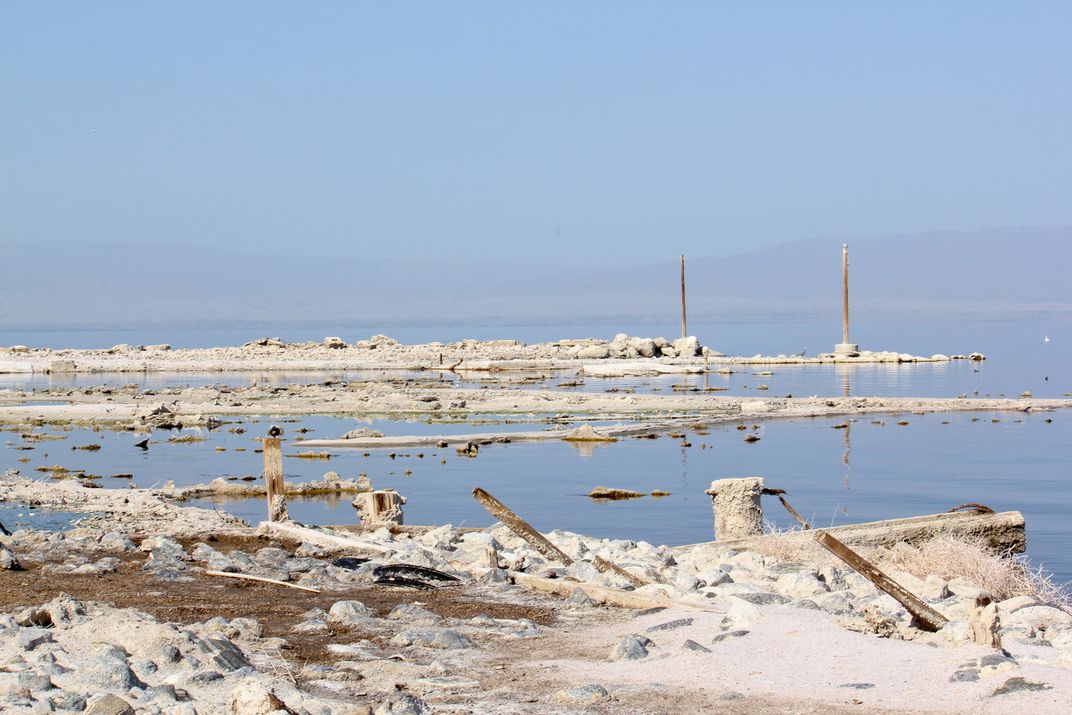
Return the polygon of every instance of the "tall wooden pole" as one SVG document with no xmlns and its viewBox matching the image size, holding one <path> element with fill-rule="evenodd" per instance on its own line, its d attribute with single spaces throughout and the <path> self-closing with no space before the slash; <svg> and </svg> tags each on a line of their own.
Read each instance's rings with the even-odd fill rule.
<svg viewBox="0 0 1072 715">
<path fill-rule="evenodd" d="M 848 253 L 847 244 L 843 244 L 843 341 L 844 345 L 849 343 L 849 298 L 848 275 Z"/>
<path fill-rule="evenodd" d="M 682 338 L 687 336 L 686 301 L 685 278 L 685 268 L 684 255 L 681 253 L 680 260 L 681 288 L 681 332 Z"/>
</svg>

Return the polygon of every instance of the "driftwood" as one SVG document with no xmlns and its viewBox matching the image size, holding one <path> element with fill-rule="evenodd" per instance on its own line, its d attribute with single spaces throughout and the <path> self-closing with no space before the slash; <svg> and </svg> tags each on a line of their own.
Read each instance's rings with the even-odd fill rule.
<svg viewBox="0 0 1072 715">
<path fill-rule="evenodd" d="M 823 530 L 851 546 L 875 546 L 890 547 L 900 542 L 918 544 L 942 534 L 979 539 L 998 552 L 1020 553 L 1026 550 L 1026 539 L 1024 517 L 1019 511 L 992 513 L 961 512 L 919 516 L 828 528 Z M 760 547 L 768 538 L 797 539 L 802 545 L 811 538 L 810 532 L 800 531 L 750 537 L 678 547 L 677 550 L 698 548 L 748 550 Z"/>
<path fill-rule="evenodd" d="M 205 570 L 205 575 L 241 579 L 269 583 L 305 591 L 320 594 L 320 590 L 274 579 L 246 574 Z"/>
<path fill-rule="evenodd" d="M 326 548 L 335 550 L 361 552 L 376 555 L 390 555 L 392 551 L 384 547 L 349 537 L 341 536 L 301 526 L 292 522 L 267 522 L 260 522 L 257 533 L 261 535 L 298 542 L 305 542 Z"/>
<path fill-rule="evenodd" d="M 481 488 L 474 488 L 473 497 L 497 519 L 542 554 L 567 566 L 575 561 L 562 551 L 514 512 L 501 502 Z M 647 585 L 648 582 L 628 572 L 616 565 L 596 555 L 591 563 L 603 573 L 614 573 L 625 578 L 636 587 Z"/>
<path fill-rule="evenodd" d="M 779 501 L 787 511 L 803 529 L 808 530 L 812 528 L 810 524 L 793 508 L 785 498 L 785 497 L 779 494 L 778 497 Z"/>
<path fill-rule="evenodd" d="M 917 625 L 924 630 L 936 632 L 948 623 L 948 619 L 896 582 L 867 560 L 825 531 L 818 531 L 814 537 L 817 542 L 862 575 L 869 579 L 875 586 L 895 599 L 912 615 Z"/>
</svg>

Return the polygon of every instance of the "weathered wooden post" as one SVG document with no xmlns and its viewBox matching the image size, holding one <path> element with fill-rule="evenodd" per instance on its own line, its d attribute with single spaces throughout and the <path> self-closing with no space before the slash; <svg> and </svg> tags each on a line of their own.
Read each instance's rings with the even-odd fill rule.
<svg viewBox="0 0 1072 715">
<path fill-rule="evenodd" d="M 685 269 L 684 254 L 681 253 L 680 260 L 681 294 L 681 337 L 683 338 L 687 337 L 686 302 L 685 277 Z"/>
<path fill-rule="evenodd" d="M 712 481 L 710 489 L 705 491 L 712 499 L 715 521 L 714 531 L 716 540 L 726 540 L 761 535 L 763 531 L 763 513 L 760 499 L 764 488 L 764 479 L 760 477 L 748 477 L 746 478 L 731 478 Z"/>
<path fill-rule="evenodd" d="M 849 334 L 849 300 L 848 277 L 848 253 L 847 244 L 843 244 L 842 264 L 843 274 L 843 342 L 835 346 L 834 353 L 838 356 L 853 356 L 859 352 L 859 346 L 856 344 L 851 344 Z"/>
<path fill-rule="evenodd" d="M 403 514 L 402 507 L 407 501 L 405 497 L 392 490 L 376 490 L 359 494 L 352 502 L 360 517 L 362 526 L 366 527 L 403 524 Z"/>
<path fill-rule="evenodd" d="M 262 440 L 268 509 L 268 521 L 289 521 L 283 478 L 281 443 L 279 436 L 282 432 L 279 428 L 273 426 L 269 431 L 270 436 Z"/>
</svg>

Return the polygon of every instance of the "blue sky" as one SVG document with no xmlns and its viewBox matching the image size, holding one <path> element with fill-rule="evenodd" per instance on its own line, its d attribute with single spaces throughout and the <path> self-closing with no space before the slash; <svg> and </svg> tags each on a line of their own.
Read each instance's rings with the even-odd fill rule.
<svg viewBox="0 0 1072 715">
<path fill-rule="evenodd" d="M 895 2 L 334 2 L 115 2 L 39 3 L 10 1 L 0 8 L 0 241 L 72 240 L 214 245 L 267 252 L 617 263 L 689 255 L 719 255 L 817 235 L 852 236 L 1010 225 L 1072 224 L 1072 41 L 1072 3 Z"/>
</svg>

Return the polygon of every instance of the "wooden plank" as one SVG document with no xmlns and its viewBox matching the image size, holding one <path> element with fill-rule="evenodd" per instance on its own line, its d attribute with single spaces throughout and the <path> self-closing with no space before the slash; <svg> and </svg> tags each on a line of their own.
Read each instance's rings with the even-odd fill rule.
<svg viewBox="0 0 1072 715">
<path fill-rule="evenodd" d="M 869 579 L 875 586 L 895 599 L 911 614 L 921 629 L 934 632 L 939 630 L 948 623 L 948 619 L 889 577 L 874 565 L 827 532 L 820 530 L 814 536 L 816 541 L 859 573 Z"/>
<path fill-rule="evenodd" d="M 919 544 L 939 534 L 945 534 L 981 540 L 997 551 L 1019 553 L 1026 550 L 1026 538 L 1024 518 L 1020 512 L 1009 511 L 990 514 L 968 513 L 962 512 L 927 515 L 834 527 L 823 529 L 845 543 L 855 546 L 880 546 L 889 547 L 900 542 Z M 727 549 L 747 550 L 759 547 L 768 538 L 810 540 L 810 532 L 798 531 L 675 547 L 676 552 L 697 548 L 718 551 Z"/>
<path fill-rule="evenodd" d="M 349 537 L 336 535 L 321 531 L 308 528 L 292 522 L 285 523 L 264 521 L 260 523 L 256 534 L 279 539 L 283 539 L 300 543 L 305 542 L 330 549 L 335 549 L 341 551 L 366 553 L 376 555 L 392 555 L 394 551 L 384 547 Z"/>
<path fill-rule="evenodd" d="M 204 575 L 232 578 L 262 582 L 278 585 L 319 594 L 320 590 L 274 579 L 247 574 L 225 572 L 206 570 Z"/>
</svg>

